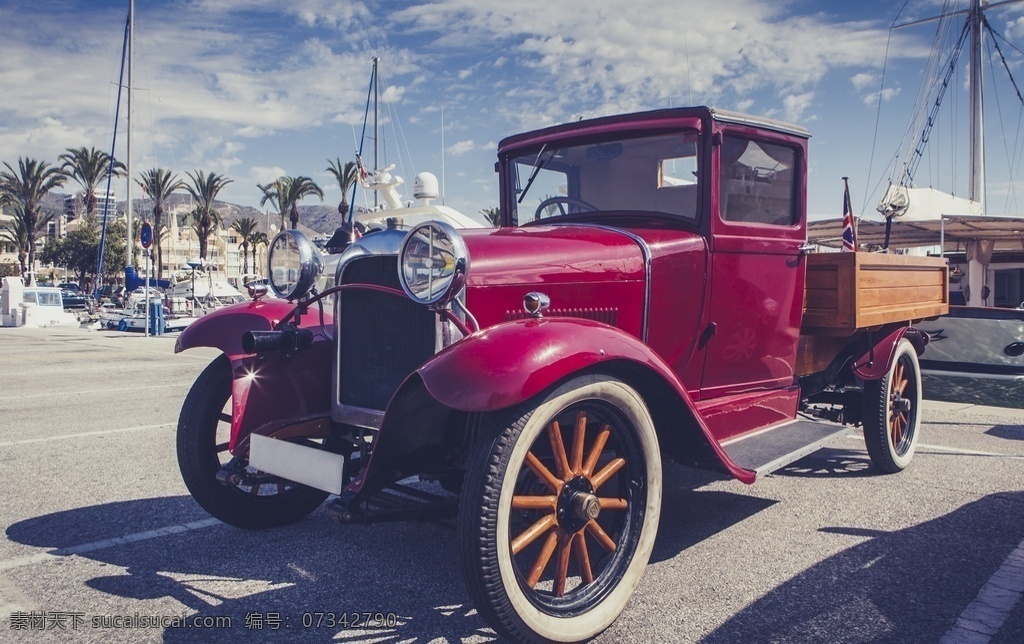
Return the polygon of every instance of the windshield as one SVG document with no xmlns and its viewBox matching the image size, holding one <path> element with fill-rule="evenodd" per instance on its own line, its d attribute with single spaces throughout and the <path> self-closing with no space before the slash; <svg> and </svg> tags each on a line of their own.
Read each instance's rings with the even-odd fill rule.
<svg viewBox="0 0 1024 644">
<path fill-rule="evenodd" d="M 688 131 L 562 147 L 547 145 L 512 159 L 510 178 L 515 197 L 516 218 L 519 225 L 556 216 L 594 211 L 620 211 L 668 213 L 696 220 L 699 206 L 698 161 L 698 133 Z"/>
</svg>

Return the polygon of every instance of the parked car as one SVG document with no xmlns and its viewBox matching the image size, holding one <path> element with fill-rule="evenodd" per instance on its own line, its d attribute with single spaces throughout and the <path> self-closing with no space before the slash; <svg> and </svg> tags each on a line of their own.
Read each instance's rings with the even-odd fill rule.
<svg viewBox="0 0 1024 644">
<path fill-rule="evenodd" d="M 90 302 L 92 298 L 75 290 L 61 288 L 63 304 L 65 309 L 90 309 Z"/>
</svg>

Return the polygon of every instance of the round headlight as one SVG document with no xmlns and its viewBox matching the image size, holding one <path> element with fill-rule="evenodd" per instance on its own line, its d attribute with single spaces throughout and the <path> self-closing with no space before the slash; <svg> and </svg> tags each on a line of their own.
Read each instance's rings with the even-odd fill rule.
<svg viewBox="0 0 1024 644">
<path fill-rule="evenodd" d="M 283 231 L 276 236 L 270 246 L 268 257 L 268 269 L 270 285 L 277 296 L 291 300 L 298 298 L 306 294 L 313 286 L 323 270 L 323 263 L 319 251 L 305 235 L 297 230 L 288 229 Z"/>
<path fill-rule="evenodd" d="M 399 255 L 399 276 L 402 287 L 408 296 L 426 305 L 447 304 L 464 286 L 469 266 L 469 256 L 467 247 L 461 235 L 449 224 L 439 221 L 429 221 L 415 227 L 405 237 Z"/>
</svg>

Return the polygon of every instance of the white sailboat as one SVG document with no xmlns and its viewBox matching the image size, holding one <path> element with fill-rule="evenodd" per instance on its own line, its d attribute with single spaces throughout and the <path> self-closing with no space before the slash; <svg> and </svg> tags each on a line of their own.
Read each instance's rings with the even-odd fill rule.
<svg viewBox="0 0 1024 644">
<path fill-rule="evenodd" d="M 921 360 L 923 374 L 942 377 L 959 376 L 1024 383 L 1024 217 L 994 217 L 985 214 L 985 171 L 982 54 L 982 40 L 986 27 L 984 11 L 1023 0 L 984 3 L 972 0 L 968 9 L 899 26 L 904 27 L 960 15 L 967 16 L 961 41 L 968 46 L 970 113 L 968 198 L 956 197 L 933 189 L 913 186 L 913 171 L 921 157 L 942 96 L 940 92 L 919 137 L 887 189 L 878 208 L 885 221 L 860 221 L 857 235 L 860 246 L 894 248 L 934 246 L 951 259 L 950 314 L 915 325 L 928 332 L 932 340 Z M 808 240 L 821 244 L 837 246 L 842 234 L 841 220 L 809 223 Z M 958 64 L 954 53 L 948 66 L 944 83 L 948 84 Z"/>
</svg>

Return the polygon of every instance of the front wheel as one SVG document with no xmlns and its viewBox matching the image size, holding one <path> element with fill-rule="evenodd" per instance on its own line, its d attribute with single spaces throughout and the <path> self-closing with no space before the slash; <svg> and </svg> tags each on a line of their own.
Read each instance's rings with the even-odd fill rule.
<svg viewBox="0 0 1024 644">
<path fill-rule="evenodd" d="M 879 380 L 865 382 L 863 419 L 865 443 L 872 463 L 885 473 L 896 473 L 907 467 L 912 459 L 918 439 L 921 421 L 922 386 L 918 356 L 913 346 L 907 339 L 902 339 L 898 346 L 889 372 Z"/>
<path fill-rule="evenodd" d="M 459 531 L 462 571 L 476 608 L 501 635 L 513 641 L 583 641 L 605 630 L 619 615 L 639 582 L 654 545 L 661 505 L 661 461 L 654 425 L 640 396 L 626 384 L 608 377 L 593 375 L 575 378 L 511 415 L 480 440 L 466 475 L 460 507 Z"/>
<path fill-rule="evenodd" d="M 199 505 L 219 520 L 235 526 L 250 529 L 268 528 L 289 524 L 304 518 L 325 500 L 329 493 L 291 482 L 278 481 L 240 485 L 225 485 L 216 480 L 217 471 L 230 459 L 228 443 L 231 420 L 231 390 L 232 378 L 230 361 L 222 354 L 202 372 L 187 395 L 180 414 L 177 433 L 177 452 L 179 467 L 186 486 Z"/>
</svg>

